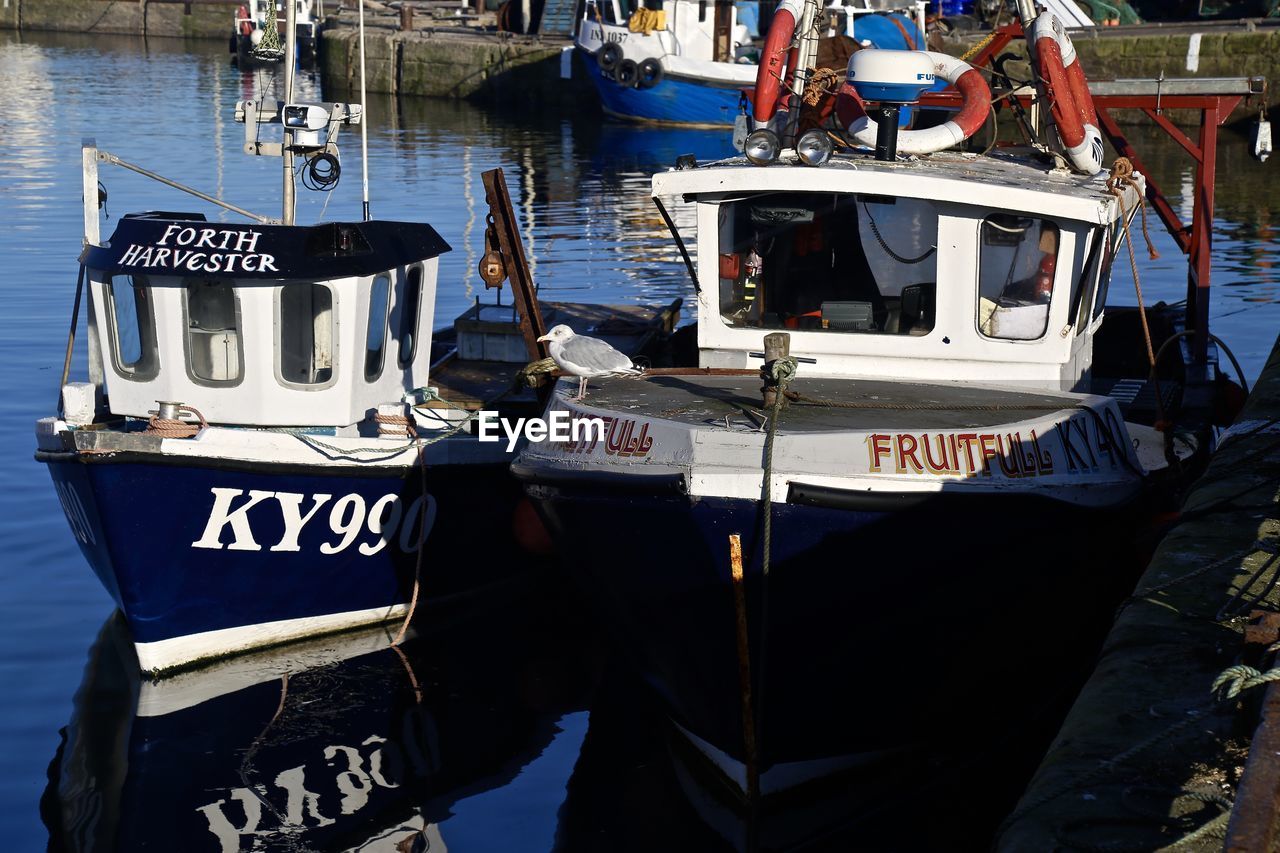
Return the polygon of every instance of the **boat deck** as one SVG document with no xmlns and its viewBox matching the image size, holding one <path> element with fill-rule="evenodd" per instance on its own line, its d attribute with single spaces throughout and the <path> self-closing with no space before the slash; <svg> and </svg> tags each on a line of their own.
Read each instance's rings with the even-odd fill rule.
<svg viewBox="0 0 1280 853">
<path fill-rule="evenodd" d="M 1078 395 L 1008 389 L 995 389 L 957 384 L 929 384 L 879 380 L 852 380 L 848 378 L 806 378 L 799 376 L 789 388 L 809 399 L 790 402 L 780 423 L 781 432 L 817 432 L 872 429 L 944 429 L 983 428 L 1040 417 L 1052 412 L 1076 407 L 1084 398 Z M 761 394 L 762 381 L 756 375 L 684 375 L 658 374 L 639 379 L 617 378 L 590 381 L 583 405 L 590 409 L 642 414 L 689 424 L 714 424 L 741 429 L 759 429 L 765 420 Z"/>
<path fill-rule="evenodd" d="M 660 335 L 672 333 L 678 321 L 682 300 L 677 299 L 664 306 L 545 302 L 541 302 L 544 324 L 548 329 L 558 324 L 568 325 L 577 332 L 599 338 L 631 357 L 636 357 Z M 432 366 L 430 383 L 449 404 L 469 409 L 480 409 L 511 387 L 514 378 L 522 367 L 523 363 L 459 359 L 456 349 Z M 503 406 L 522 404 L 539 405 L 535 392 L 527 387 L 503 397 Z"/>
</svg>

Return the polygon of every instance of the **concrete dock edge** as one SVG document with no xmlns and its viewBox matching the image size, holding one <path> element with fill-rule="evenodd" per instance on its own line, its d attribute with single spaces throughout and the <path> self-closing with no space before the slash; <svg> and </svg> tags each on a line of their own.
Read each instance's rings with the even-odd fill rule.
<svg viewBox="0 0 1280 853">
<path fill-rule="evenodd" d="M 1215 678 L 1242 659 L 1264 669 L 1262 651 L 1273 638 L 1264 641 L 1251 661 L 1246 650 L 1246 632 L 1255 640 L 1259 629 L 1248 624 L 1251 610 L 1280 610 L 1280 559 L 1274 555 L 1280 532 L 1280 347 L 1278 341 L 1238 420 L 1224 435 L 1219 450 L 1184 502 L 1180 521 L 1162 541 L 1130 600 L 1122 607 L 1096 666 L 1018 805 L 995 837 L 995 850 L 1010 851 L 1161 849 L 1176 842 L 1178 850 L 1221 850 L 1231 803 L 1240 781 L 1263 690 L 1259 685 L 1230 700 L 1210 693 Z"/>
</svg>

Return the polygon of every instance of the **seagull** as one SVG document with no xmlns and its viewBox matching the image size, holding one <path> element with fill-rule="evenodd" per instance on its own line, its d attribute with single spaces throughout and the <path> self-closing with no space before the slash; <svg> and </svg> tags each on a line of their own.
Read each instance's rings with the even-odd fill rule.
<svg viewBox="0 0 1280 853">
<path fill-rule="evenodd" d="M 577 397 L 569 397 L 569 401 L 581 401 L 586 395 L 587 382 L 589 378 L 620 375 L 640 375 L 643 371 L 633 365 L 631 359 L 604 341 L 599 339 L 575 334 L 569 326 L 561 324 L 553 327 L 537 341 L 549 343 L 549 354 L 558 367 L 566 373 L 579 377 L 579 392 Z"/>
</svg>

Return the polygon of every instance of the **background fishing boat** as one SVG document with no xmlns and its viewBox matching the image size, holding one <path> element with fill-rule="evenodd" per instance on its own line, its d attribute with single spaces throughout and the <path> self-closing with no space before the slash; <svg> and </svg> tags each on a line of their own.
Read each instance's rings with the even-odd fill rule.
<svg viewBox="0 0 1280 853">
<path fill-rule="evenodd" d="M 701 3 L 694 0 L 674 0 L 654 7 L 638 6 L 628 12 L 618 1 L 594 2 L 586 4 L 575 38 L 576 49 L 608 115 L 632 121 L 703 126 L 732 125 L 743 112 L 744 94 L 753 88 L 763 35 L 767 32 L 773 15 L 763 15 L 755 3 Z M 824 22 L 824 39 L 819 67 L 843 67 L 851 51 L 863 46 L 913 50 L 924 46 L 924 2 L 907 3 L 873 3 L 860 7 L 833 4 L 829 22 Z"/>
</svg>

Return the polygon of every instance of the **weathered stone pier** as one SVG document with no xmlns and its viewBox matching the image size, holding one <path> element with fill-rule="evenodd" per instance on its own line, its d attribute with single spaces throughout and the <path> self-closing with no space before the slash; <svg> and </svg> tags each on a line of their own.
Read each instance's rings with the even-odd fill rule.
<svg viewBox="0 0 1280 853">
<path fill-rule="evenodd" d="M 1186 500 L 1176 525 L 1161 543 L 1132 597 L 1124 603 L 1094 670 L 1022 798 L 995 841 L 1000 851 L 1175 849 L 1193 851 L 1224 850 L 1263 850 L 1275 849 L 1278 840 L 1276 797 L 1280 790 L 1280 757 L 1273 742 L 1280 729 L 1258 727 L 1259 705 L 1265 703 L 1273 719 L 1280 708 L 1280 689 L 1249 681 L 1246 670 L 1235 671 L 1238 696 L 1210 688 L 1230 667 L 1245 664 L 1262 673 L 1275 664 L 1271 646 L 1280 640 L 1280 366 L 1280 345 L 1278 341 L 1241 414 L 1225 435 L 1209 467 Z"/>
</svg>

